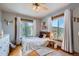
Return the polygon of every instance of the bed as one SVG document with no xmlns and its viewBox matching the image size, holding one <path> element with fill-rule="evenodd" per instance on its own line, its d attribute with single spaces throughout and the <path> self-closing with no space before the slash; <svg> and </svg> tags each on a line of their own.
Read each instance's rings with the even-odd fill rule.
<svg viewBox="0 0 79 59">
<path fill-rule="evenodd" d="M 35 50 L 36 50 L 40 48 L 41 47 L 47 46 L 49 38 L 49 32 L 40 32 L 40 36 L 42 34 L 46 34 L 46 37 L 41 38 L 39 37 L 22 37 L 22 49 L 23 55 L 26 51 Z"/>
</svg>

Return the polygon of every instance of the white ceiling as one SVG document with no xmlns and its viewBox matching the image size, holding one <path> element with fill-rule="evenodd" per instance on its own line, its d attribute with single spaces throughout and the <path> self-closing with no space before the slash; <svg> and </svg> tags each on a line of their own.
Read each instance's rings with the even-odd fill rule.
<svg viewBox="0 0 79 59">
<path fill-rule="evenodd" d="M 2 9 L 2 11 L 10 12 L 14 13 L 18 13 L 23 15 L 27 15 L 33 17 L 42 18 L 49 14 L 54 12 L 65 7 L 69 5 L 69 3 L 43 3 L 43 5 L 49 9 L 45 10 L 41 11 L 41 10 L 38 12 L 34 11 L 33 8 L 32 3 L 3 3 L 1 4 L 0 5 L 0 9 Z"/>
</svg>

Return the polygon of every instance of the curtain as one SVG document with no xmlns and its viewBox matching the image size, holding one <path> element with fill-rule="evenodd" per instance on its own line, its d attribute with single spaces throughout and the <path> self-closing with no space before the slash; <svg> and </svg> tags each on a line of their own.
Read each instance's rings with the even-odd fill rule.
<svg viewBox="0 0 79 59">
<path fill-rule="evenodd" d="M 33 30 L 33 36 L 36 36 L 36 20 L 33 20 L 33 27 L 32 32 Z"/>
<path fill-rule="evenodd" d="M 73 53 L 73 50 L 72 41 L 73 43 L 72 38 L 73 40 L 72 35 L 72 24 L 71 15 L 71 11 L 72 10 L 69 9 L 65 10 L 64 15 L 64 20 L 65 20 L 64 24 L 65 22 L 64 27 L 64 38 L 62 44 L 62 49 L 67 52 L 72 53 Z"/>
<path fill-rule="evenodd" d="M 22 37 L 21 30 L 21 18 L 19 17 L 17 17 L 17 37 L 16 44 L 20 44 L 21 42 L 21 35 Z"/>
<path fill-rule="evenodd" d="M 23 34 L 22 26 L 22 22 L 21 17 L 17 17 L 17 37 L 16 44 L 20 44 L 22 40 Z M 32 28 L 33 32 L 33 36 L 36 36 L 36 20 L 32 20 L 22 19 L 26 21 L 23 22 L 29 22 L 27 21 L 32 22 L 33 22 L 33 30 Z"/>
</svg>

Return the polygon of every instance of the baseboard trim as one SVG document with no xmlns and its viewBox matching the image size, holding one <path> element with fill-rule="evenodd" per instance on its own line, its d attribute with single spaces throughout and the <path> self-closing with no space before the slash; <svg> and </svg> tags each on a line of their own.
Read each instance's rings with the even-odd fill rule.
<svg viewBox="0 0 79 59">
<path fill-rule="evenodd" d="M 79 56 L 79 52 L 74 51 L 74 54 L 78 54 Z"/>
<path fill-rule="evenodd" d="M 62 51 L 72 55 L 74 55 L 74 52 L 71 53 L 62 49 L 61 48 Z"/>
</svg>

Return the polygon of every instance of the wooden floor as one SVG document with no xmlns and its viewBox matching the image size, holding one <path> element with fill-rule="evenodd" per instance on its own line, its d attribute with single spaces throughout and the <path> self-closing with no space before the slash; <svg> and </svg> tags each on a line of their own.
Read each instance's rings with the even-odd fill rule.
<svg viewBox="0 0 79 59">
<path fill-rule="evenodd" d="M 16 48 L 12 49 L 11 50 L 9 54 L 9 56 L 22 56 L 21 47 L 22 46 L 16 46 Z M 52 55 L 56 56 L 55 55 L 60 53 L 61 55 L 66 56 L 79 56 L 79 54 L 76 53 L 72 54 L 67 53 L 59 49 L 53 49 L 56 50 L 54 54 Z M 30 56 L 39 56 L 39 55 L 36 51 L 32 51 L 34 52 L 30 52 L 32 53 L 28 55 Z"/>
<path fill-rule="evenodd" d="M 9 52 L 9 56 L 22 56 L 21 47 L 22 46 L 18 46 L 14 49 L 11 49 L 10 54 Z M 55 53 L 54 52 L 54 56 L 58 53 L 60 53 L 65 56 L 71 56 L 71 54 L 69 54 L 60 50 L 57 49 Z M 31 56 L 38 56 L 40 55 L 35 52 L 37 51 L 33 51 L 30 55 Z"/>
<path fill-rule="evenodd" d="M 16 46 L 16 48 L 12 49 L 11 50 L 9 54 L 9 56 L 20 56 L 22 54 L 21 51 L 21 46 Z"/>
</svg>

